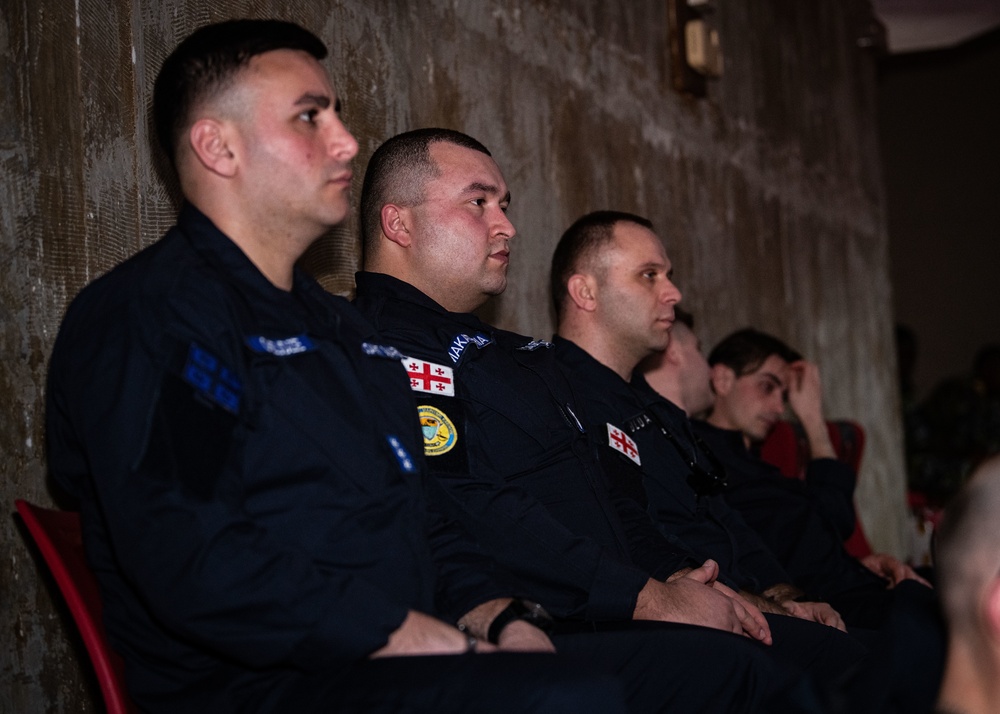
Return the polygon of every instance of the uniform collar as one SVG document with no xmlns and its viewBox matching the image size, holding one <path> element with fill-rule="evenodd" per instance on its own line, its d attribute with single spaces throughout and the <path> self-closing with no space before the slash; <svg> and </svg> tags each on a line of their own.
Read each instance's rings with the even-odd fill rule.
<svg viewBox="0 0 1000 714">
<path fill-rule="evenodd" d="M 559 359 L 570 369 L 571 373 L 577 373 L 581 375 L 586 375 L 589 381 L 595 381 L 600 380 L 606 383 L 610 380 L 625 387 L 627 383 L 618 374 L 596 359 L 589 353 L 569 339 L 557 335 L 552 339 Z"/>
<path fill-rule="evenodd" d="M 293 285 L 291 293 L 283 290 L 272 284 L 259 270 L 233 240 L 226 235 L 204 214 L 190 202 L 185 201 L 181 208 L 177 221 L 177 226 L 191 244 L 194 250 L 210 264 L 215 266 L 232 279 L 242 284 L 258 296 L 270 300 L 292 300 L 292 294 L 308 293 L 318 287 L 317 283 L 303 273 L 296 267 L 293 273 Z"/>
<path fill-rule="evenodd" d="M 702 420 L 693 420 L 692 423 L 699 435 L 703 437 L 711 446 L 721 444 L 733 453 L 749 455 L 750 453 L 746 446 L 741 431 L 721 428 Z M 717 453 L 719 449 L 714 449 Z"/>
<path fill-rule="evenodd" d="M 358 271 L 355 276 L 358 298 L 370 298 L 385 297 L 417 305 L 477 331 L 491 334 L 495 333 L 495 328 L 483 322 L 472 313 L 457 313 L 449 311 L 417 288 L 406 282 L 387 274 L 365 271 Z"/>
</svg>

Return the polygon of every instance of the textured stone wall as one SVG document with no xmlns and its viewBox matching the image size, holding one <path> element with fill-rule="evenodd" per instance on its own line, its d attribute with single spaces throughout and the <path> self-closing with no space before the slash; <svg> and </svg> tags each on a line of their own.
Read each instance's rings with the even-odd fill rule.
<svg viewBox="0 0 1000 714">
<path fill-rule="evenodd" d="M 442 125 L 465 130 L 491 146 L 513 191 L 512 218 L 517 227 L 509 291 L 486 310 L 500 325 L 542 337 L 552 332 L 546 282 L 549 257 L 560 232 L 583 211 L 612 207 L 646 214 L 657 224 L 675 264 L 677 277 L 707 345 L 745 323 L 774 331 L 820 362 L 828 384 L 829 413 L 861 420 L 870 435 L 859 500 L 871 538 L 883 548 L 902 553 L 902 472 L 896 406 L 884 211 L 875 129 L 875 62 L 855 41 L 870 12 L 863 0 L 724 2 L 715 14 L 726 55 L 726 72 L 702 100 L 680 96 L 671 87 L 666 3 L 659 0 L 613 3 L 596 0 L 312 0 L 217 0 L 0 0 L 0 417 L 0 502 L 10 513 L 15 496 L 52 504 L 45 474 L 42 407 L 46 361 L 62 311 L 81 286 L 158 236 L 176 212 L 175 195 L 150 145 L 146 113 L 153 76 L 167 51 L 195 26 L 225 17 L 274 15 L 294 19 L 317 31 L 333 48 L 329 65 L 345 101 L 344 118 L 361 142 L 356 188 L 366 159 L 385 136 L 416 126 Z M 5 565 L 0 577 L 0 712 L 90 711 L 95 693 L 79 644 L 50 596 L 14 517 L 0 520 Z M 318 244 L 306 261 L 331 290 L 349 294 L 357 262 L 354 220 Z"/>
</svg>

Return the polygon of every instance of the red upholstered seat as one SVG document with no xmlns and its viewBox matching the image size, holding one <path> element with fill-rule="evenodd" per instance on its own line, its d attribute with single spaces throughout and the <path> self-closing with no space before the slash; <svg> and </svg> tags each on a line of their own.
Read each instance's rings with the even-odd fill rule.
<svg viewBox="0 0 1000 714">
<path fill-rule="evenodd" d="M 124 689 L 123 660 L 107 644 L 101 617 L 101 602 L 97 583 L 87 564 L 83 550 L 79 513 L 46 509 L 18 499 L 15 505 L 55 580 L 77 625 L 97 676 L 108 714 L 131 714 L 137 711 Z"/>
</svg>

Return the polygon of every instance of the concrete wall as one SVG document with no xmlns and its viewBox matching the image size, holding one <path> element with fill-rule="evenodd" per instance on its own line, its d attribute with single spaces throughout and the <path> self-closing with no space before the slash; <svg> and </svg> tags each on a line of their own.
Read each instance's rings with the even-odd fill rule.
<svg viewBox="0 0 1000 714">
<path fill-rule="evenodd" d="M 609 3 L 598 0 L 399 0 L 219 0 L 76 0 L 2 0 L 0 22 L 0 258 L 0 502 L 9 510 L 15 496 L 51 504 L 45 476 L 42 411 L 46 360 L 64 307 L 81 286 L 156 237 L 170 224 L 176 206 L 149 147 L 146 113 L 153 76 L 166 52 L 191 29 L 208 21 L 243 15 L 276 15 L 299 21 L 317 31 L 333 48 L 330 67 L 347 104 L 343 115 L 362 143 L 357 175 L 378 142 L 396 131 L 428 124 L 466 129 L 493 149 L 514 194 L 511 216 L 517 227 L 509 291 L 488 310 L 500 325 L 544 337 L 552 331 L 545 281 L 550 253 L 561 231 L 581 212 L 609 206 L 647 214 L 660 229 L 706 344 L 747 323 L 772 330 L 820 361 L 829 384 L 829 413 L 861 420 L 870 435 L 860 495 L 862 513 L 872 538 L 883 548 L 901 552 L 902 472 L 896 406 L 884 210 L 875 128 L 875 61 L 856 41 L 871 15 L 864 0 L 721 2 L 715 15 L 726 54 L 726 73 L 700 101 L 679 95 L 671 87 L 666 3 L 661 0 Z M 0 573 L 0 712 L 88 711 L 93 693 L 75 660 L 81 652 L 54 607 L 13 517 L 0 520 L 5 565 Z M 311 252 L 308 263 L 331 290 L 348 293 L 357 261 L 354 221 Z"/>
</svg>

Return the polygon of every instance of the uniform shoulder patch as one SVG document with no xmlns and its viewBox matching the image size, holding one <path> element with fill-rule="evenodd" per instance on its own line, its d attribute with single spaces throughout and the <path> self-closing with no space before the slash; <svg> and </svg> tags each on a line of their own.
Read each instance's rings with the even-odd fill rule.
<svg viewBox="0 0 1000 714">
<path fill-rule="evenodd" d="M 410 386 L 413 391 L 450 396 L 455 396 L 453 369 L 447 366 L 408 357 L 402 361 L 410 380 Z"/>
<path fill-rule="evenodd" d="M 516 348 L 516 349 L 524 351 L 534 351 L 543 348 L 549 349 L 553 346 L 551 342 L 543 340 L 533 340 L 525 344 Z"/>
<path fill-rule="evenodd" d="M 212 403 L 234 414 L 238 414 L 242 392 L 242 384 L 235 372 L 218 358 L 195 343 L 190 343 L 186 360 L 181 377 Z"/>
<path fill-rule="evenodd" d="M 642 465 L 641 464 L 638 448 L 636 444 L 624 431 L 607 422 L 608 436 L 608 443 L 610 447 L 626 456 L 638 465 Z"/>
<path fill-rule="evenodd" d="M 475 345 L 478 349 L 482 349 L 493 342 L 487 335 L 480 333 L 470 335 L 463 333 L 456 336 L 453 340 L 448 351 L 449 356 L 455 364 L 459 361 L 466 348 L 470 344 Z"/>
<path fill-rule="evenodd" d="M 406 358 L 398 349 L 390 345 L 383 345 L 372 343 L 362 342 L 362 351 L 369 356 L 380 357 L 395 360 L 402 360 Z"/>
<path fill-rule="evenodd" d="M 278 357 L 287 357 L 301 353 L 316 350 L 315 344 L 306 334 L 278 339 L 272 339 L 261 336 L 250 336 L 246 338 L 247 345 L 253 351 L 259 353 L 268 353 Z"/>
<path fill-rule="evenodd" d="M 421 429 L 424 441 L 424 448 L 426 456 L 438 456 L 453 450 L 458 440 L 458 434 L 454 424 L 444 411 L 429 405 L 418 405 L 418 412 Z"/>
<path fill-rule="evenodd" d="M 651 418 L 644 412 L 626 420 L 626 428 L 630 434 L 634 434 L 648 426 L 652 423 Z"/>
<path fill-rule="evenodd" d="M 417 466 L 413 459 L 402 443 L 396 436 L 389 434 L 386 438 L 401 470 L 406 473 L 411 474 L 417 472 Z"/>
</svg>

